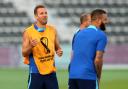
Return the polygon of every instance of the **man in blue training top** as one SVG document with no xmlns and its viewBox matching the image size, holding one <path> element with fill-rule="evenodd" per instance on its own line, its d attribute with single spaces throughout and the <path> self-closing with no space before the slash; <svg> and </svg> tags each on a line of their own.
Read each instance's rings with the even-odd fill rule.
<svg viewBox="0 0 128 89">
<path fill-rule="evenodd" d="M 72 42 L 72 47 L 73 45 L 75 36 L 76 36 L 78 32 L 89 26 L 91 23 L 91 17 L 89 13 L 82 13 L 80 17 L 80 25 L 73 37 Z M 71 53 L 71 58 L 73 54 L 73 50 Z"/>
<path fill-rule="evenodd" d="M 73 48 L 72 46 L 73 53 L 72 58 L 70 63 L 69 76 L 69 89 L 98 89 L 97 85 L 98 87 L 100 83 L 101 74 L 102 70 L 103 58 L 103 54 L 107 43 L 107 39 L 106 34 L 102 31 L 105 31 L 105 25 L 108 21 L 107 13 L 103 10 L 101 9 L 97 9 L 91 12 L 91 25 L 86 28 L 82 30 L 78 33 L 77 34 L 74 39 Z"/>
</svg>

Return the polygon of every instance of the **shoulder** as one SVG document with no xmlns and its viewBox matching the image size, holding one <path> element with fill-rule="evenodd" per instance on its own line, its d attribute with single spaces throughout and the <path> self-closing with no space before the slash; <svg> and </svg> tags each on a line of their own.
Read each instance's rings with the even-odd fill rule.
<svg viewBox="0 0 128 89">
<path fill-rule="evenodd" d="M 101 30 L 98 30 L 99 35 L 107 37 L 105 36 L 107 36 L 105 32 Z"/>
<path fill-rule="evenodd" d="M 54 32 L 56 35 L 57 32 L 56 27 L 52 24 L 47 24 L 46 27 L 47 29 L 48 27 L 49 31 Z"/>
<path fill-rule="evenodd" d="M 33 29 L 34 25 L 33 24 L 25 28 L 23 32 L 29 31 L 29 30 Z"/>
<path fill-rule="evenodd" d="M 74 31 L 74 35 L 75 35 L 81 30 L 79 28 Z"/>
<path fill-rule="evenodd" d="M 56 29 L 55 25 L 51 24 L 47 24 L 46 26 L 51 29 L 57 30 Z"/>
<path fill-rule="evenodd" d="M 98 30 L 98 37 L 101 39 L 107 40 L 107 36 L 105 32 L 100 30 Z"/>
<path fill-rule="evenodd" d="M 34 27 L 33 23 L 32 25 L 29 26 L 24 29 L 22 33 L 23 37 L 25 35 L 28 35 L 30 32 Z"/>
</svg>

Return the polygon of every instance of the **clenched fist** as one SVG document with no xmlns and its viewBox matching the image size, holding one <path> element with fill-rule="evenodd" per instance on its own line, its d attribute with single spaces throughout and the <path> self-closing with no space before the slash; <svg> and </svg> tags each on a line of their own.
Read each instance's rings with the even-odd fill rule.
<svg viewBox="0 0 128 89">
<path fill-rule="evenodd" d="M 58 49 L 56 52 L 56 53 L 60 58 L 63 54 L 63 53 L 62 49 Z"/>
</svg>

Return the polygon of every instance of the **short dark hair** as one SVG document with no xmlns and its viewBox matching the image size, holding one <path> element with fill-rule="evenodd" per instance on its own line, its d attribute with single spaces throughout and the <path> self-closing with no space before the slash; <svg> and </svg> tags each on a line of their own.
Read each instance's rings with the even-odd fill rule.
<svg viewBox="0 0 128 89">
<path fill-rule="evenodd" d="M 43 5 L 37 5 L 34 9 L 34 15 L 37 15 L 37 9 L 40 8 L 45 8 L 45 6 Z"/>
<path fill-rule="evenodd" d="M 95 9 L 97 10 L 93 10 L 91 13 L 91 18 L 92 22 L 94 20 L 96 20 L 102 16 L 102 14 L 106 14 L 108 13 L 104 10 L 100 9 Z"/>
<path fill-rule="evenodd" d="M 81 25 L 86 19 L 87 21 L 87 15 L 88 17 L 89 13 L 82 13 L 80 17 L 80 21 Z"/>
</svg>

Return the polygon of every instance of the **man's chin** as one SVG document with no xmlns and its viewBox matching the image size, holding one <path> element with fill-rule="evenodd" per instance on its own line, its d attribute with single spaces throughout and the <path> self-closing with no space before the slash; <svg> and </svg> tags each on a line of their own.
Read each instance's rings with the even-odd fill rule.
<svg viewBox="0 0 128 89">
<path fill-rule="evenodd" d="M 42 25 L 46 25 L 48 23 L 46 22 L 42 22 Z"/>
</svg>

